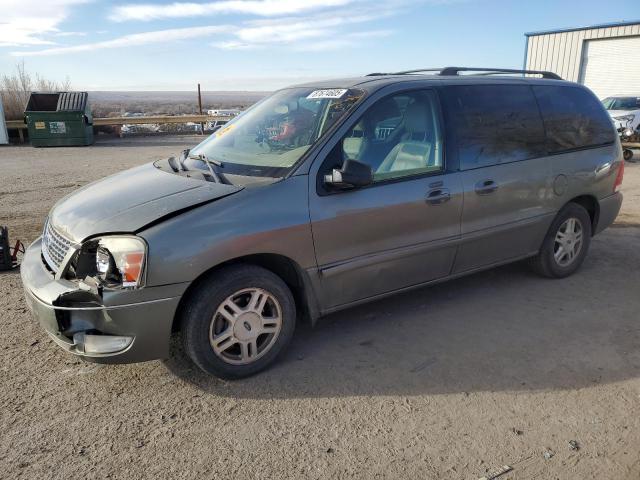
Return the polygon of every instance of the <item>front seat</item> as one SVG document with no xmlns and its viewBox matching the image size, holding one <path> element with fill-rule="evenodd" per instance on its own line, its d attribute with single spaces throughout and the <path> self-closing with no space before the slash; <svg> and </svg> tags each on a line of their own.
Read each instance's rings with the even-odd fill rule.
<svg viewBox="0 0 640 480">
<path fill-rule="evenodd" d="M 407 107 L 403 120 L 405 133 L 401 137 L 399 142 L 389 153 L 385 158 L 376 172 L 381 173 L 418 169 L 427 167 L 433 162 L 432 158 L 433 144 L 433 130 L 430 126 L 430 120 L 427 114 L 428 110 L 422 103 L 413 103 Z"/>
<path fill-rule="evenodd" d="M 343 147 L 344 159 L 359 160 L 367 146 L 367 141 L 362 120 L 352 129 L 350 136 L 343 138 Z"/>
</svg>

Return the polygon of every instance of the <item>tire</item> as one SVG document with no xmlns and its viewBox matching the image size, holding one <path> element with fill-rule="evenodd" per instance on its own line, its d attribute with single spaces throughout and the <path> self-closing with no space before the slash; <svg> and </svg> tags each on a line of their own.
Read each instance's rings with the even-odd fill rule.
<svg viewBox="0 0 640 480">
<path fill-rule="evenodd" d="M 591 219 L 585 208 L 575 203 L 568 203 L 560 211 L 549 228 L 538 254 L 530 259 L 530 265 L 535 272 L 545 277 L 552 278 L 564 278 L 574 273 L 581 265 L 588 252 L 591 238 Z M 568 228 L 572 219 L 580 226 L 573 229 L 581 229 L 581 242 L 578 252 L 574 250 L 572 259 L 570 254 L 564 252 L 576 247 L 577 242 L 574 236 L 560 235 L 565 241 L 563 248 L 568 247 L 560 253 L 561 240 L 556 240 L 560 233 Z"/>
<path fill-rule="evenodd" d="M 631 161 L 634 155 L 633 151 L 629 149 L 624 149 L 623 152 L 623 159 L 626 161 Z"/>
<path fill-rule="evenodd" d="M 280 277 L 261 267 L 250 265 L 236 265 L 221 269 L 204 280 L 189 296 L 182 311 L 181 328 L 185 353 L 204 372 L 225 379 L 238 379 L 253 375 L 267 368 L 289 344 L 294 332 L 296 320 L 296 307 L 291 291 Z"/>
</svg>

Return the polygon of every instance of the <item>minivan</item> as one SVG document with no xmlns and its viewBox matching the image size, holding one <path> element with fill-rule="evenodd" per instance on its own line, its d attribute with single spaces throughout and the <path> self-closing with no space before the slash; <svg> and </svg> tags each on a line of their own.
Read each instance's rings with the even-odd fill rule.
<svg viewBox="0 0 640 480">
<path fill-rule="evenodd" d="M 191 150 L 110 176 L 79 189 L 52 206 L 41 236 L 26 251 L 21 270 L 27 301 L 42 327 L 58 345 L 78 357 L 101 363 L 137 362 L 168 357 L 172 334 L 181 334 L 184 353 L 203 371 L 227 379 L 251 375 L 270 365 L 289 343 L 299 320 L 314 322 L 322 315 L 399 292 L 524 259 L 542 276 L 558 279 L 574 273 L 585 260 L 592 236 L 611 225 L 621 208 L 622 149 L 610 117 L 591 90 L 547 72 L 451 67 L 436 71 L 420 70 L 318 82 L 281 89 L 251 107 Z"/>
</svg>

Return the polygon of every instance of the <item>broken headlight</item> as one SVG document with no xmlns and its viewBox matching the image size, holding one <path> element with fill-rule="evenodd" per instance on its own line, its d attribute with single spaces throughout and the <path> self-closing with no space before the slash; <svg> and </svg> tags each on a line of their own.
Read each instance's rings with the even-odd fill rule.
<svg viewBox="0 0 640 480">
<path fill-rule="evenodd" d="M 114 235 L 93 239 L 84 243 L 73 266 L 73 273 L 76 279 L 83 279 L 87 277 L 94 277 L 103 286 L 107 288 L 137 288 L 143 286 L 146 258 L 146 243 L 141 238 L 133 236 L 118 236 Z"/>
</svg>

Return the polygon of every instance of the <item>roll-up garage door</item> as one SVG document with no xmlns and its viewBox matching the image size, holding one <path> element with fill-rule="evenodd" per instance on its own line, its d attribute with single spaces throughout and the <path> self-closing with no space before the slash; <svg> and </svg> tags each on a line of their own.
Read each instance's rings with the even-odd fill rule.
<svg viewBox="0 0 640 480">
<path fill-rule="evenodd" d="M 593 90 L 600 99 L 615 95 L 640 95 L 640 63 L 638 59 L 640 55 L 640 36 L 587 40 L 583 49 L 581 77 L 581 82 Z"/>
</svg>

